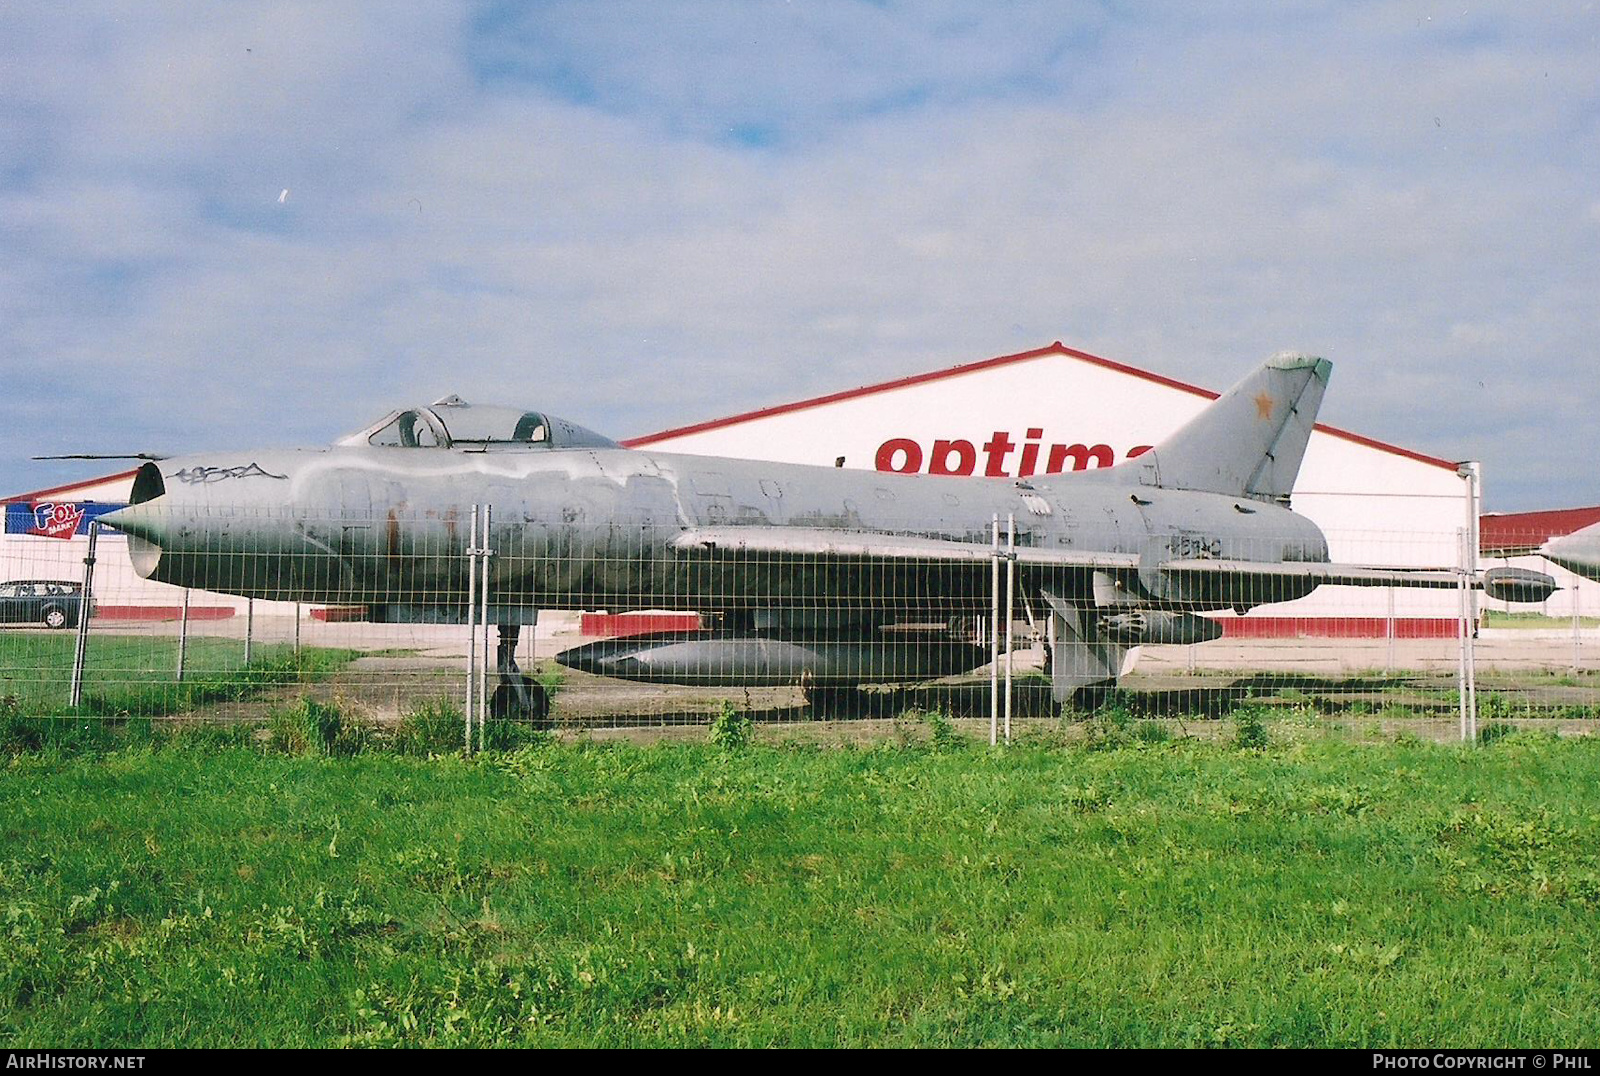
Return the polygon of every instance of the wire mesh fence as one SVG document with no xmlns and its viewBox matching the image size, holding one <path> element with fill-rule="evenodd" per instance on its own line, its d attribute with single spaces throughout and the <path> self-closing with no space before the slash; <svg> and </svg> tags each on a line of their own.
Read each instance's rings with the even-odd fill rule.
<svg viewBox="0 0 1600 1076">
<path fill-rule="evenodd" d="M 788 520 L 780 543 L 751 540 L 736 514 L 688 532 L 676 518 L 575 509 L 560 518 L 531 518 L 515 502 L 428 513 L 342 511 L 319 514 L 222 505 L 164 516 L 145 504 L 144 535 L 95 526 L 83 538 L 10 537 L 0 548 L 0 691 L 13 713 L 80 718 L 255 722 L 306 695 L 380 726 L 426 709 L 467 714 L 478 729 L 497 719 L 567 728 L 706 722 L 728 707 L 772 723 L 896 716 L 909 710 L 936 711 L 1002 739 L 1015 728 L 1099 716 L 1178 725 L 1197 735 L 1239 711 L 1337 734 L 1472 739 L 1487 726 L 1533 723 L 1556 730 L 1585 729 L 1600 716 L 1599 636 L 1576 577 L 1546 602 L 1518 607 L 1472 590 L 1478 559 L 1465 532 L 1328 532 L 1336 561 L 1455 572 L 1427 587 L 1318 585 L 1290 573 L 1252 572 L 1250 565 L 1308 564 L 1325 555 L 1302 532 L 1208 535 L 1198 530 L 1136 536 L 1122 521 L 996 515 L 978 527 L 862 510 L 851 519 Z"/>
</svg>

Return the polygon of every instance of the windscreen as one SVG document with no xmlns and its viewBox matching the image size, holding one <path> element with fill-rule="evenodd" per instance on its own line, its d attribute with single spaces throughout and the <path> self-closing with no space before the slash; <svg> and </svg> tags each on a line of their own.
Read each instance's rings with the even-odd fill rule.
<svg viewBox="0 0 1600 1076">
<path fill-rule="evenodd" d="M 439 437 L 425 417 L 417 409 L 401 413 L 392 421 L 369 437 L 368 443 L 377 446 L 421 448 L 440 447 Z"/>
<path fill-rule="evenodd" d="M 538 444 L 548 439 L 548 427 L 542 415 L 508 408 L 482 407 L 455 407 L 442 412 L 440 417 L 446 423 L 452 443 Z"/>
</svg>

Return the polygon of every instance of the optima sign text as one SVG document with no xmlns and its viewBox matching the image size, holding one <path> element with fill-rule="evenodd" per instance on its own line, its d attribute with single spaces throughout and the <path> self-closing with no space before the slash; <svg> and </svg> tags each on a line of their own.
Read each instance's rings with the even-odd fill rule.
<svg viewBox="0 0 1600 1076">
<path fill-rule="evenodd" d="M 875 468 L 880 471 L 900 473 L 925 473 L 950 476 L 1027 477 L 1038 473 L 1051 474 L 1109 467 L 1118 462 L 1114 450 L 1107 444 L 1061 443 L 1042 444 L 1043 427 L 1027 428 L 1023 443 L 1016 443 L 1008 431 L 996 431 L 980 448 L 967 439 L 935 439 L 927 450 L 915 439 L 904 437 L 889 438 L 880 445 L 875 456 Z M 1129 449 L 1122 458 L 1131 459 L 1150 449 L 1150 445 L 1138 445 Z M 1017 453 L 1014 471 L 1010 460 L 1013 453 Z"/>
</svg>

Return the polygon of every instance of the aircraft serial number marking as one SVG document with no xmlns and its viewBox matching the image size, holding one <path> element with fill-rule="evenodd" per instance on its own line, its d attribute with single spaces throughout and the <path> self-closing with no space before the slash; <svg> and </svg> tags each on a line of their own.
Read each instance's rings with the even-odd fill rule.
<svg viewBox="0 0 1600 1076">
<path fill-rule="evenodd" d="M 1222 543 L 1220 538 L 1195 535 L 1171 535 L 1168 541 L 1169 552 L 1175 557 L 1184 559 L 1212 557 L 1216 558 L 1222 555 Z"/>
</svg>

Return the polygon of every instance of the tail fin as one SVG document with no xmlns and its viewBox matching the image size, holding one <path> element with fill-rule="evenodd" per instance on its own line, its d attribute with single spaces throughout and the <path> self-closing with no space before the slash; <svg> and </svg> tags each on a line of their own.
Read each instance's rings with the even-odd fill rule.
<svg viewBox="0 0 1600 1076">
<path fill-rule="evenodd" d="M 1298 473 L 1331 370 L 1328 360 L 1284 351 L 1272 357 L 1156 447 L 1120 467 L 1137 476 L 1141 485 L 1209 492 L 1286 503 Z"/>
</svg>

